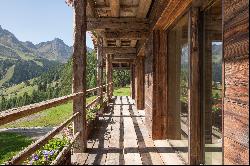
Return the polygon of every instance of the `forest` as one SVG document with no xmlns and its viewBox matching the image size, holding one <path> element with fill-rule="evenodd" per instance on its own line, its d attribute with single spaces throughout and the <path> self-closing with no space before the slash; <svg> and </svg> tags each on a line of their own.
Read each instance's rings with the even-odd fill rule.
<svg viewBox="0 0 250 166">
<path fill-rule="evenodd" d="M 31 81 L 26 81 L 24 82 L 26 86 L 37 87 L 33 90 L 31 94 L 29 94 L 26 92 L 22 95 L 18 95 L 13 97 L 9 97 L 5 94 L 1 94 L 0 103 L 0 109 L 1 111 L 17 107 L 19 107 L 55 98 L 71 94 L 72 88 L 72 58 L 70 58 L 66 64 L 58 65 L 52 68 L 48 71 L 35 78 Z M 93 88 L 97 86 L 96 80 L 97 74 L 96 68 L 97 66 L 96 53 L 93 51 L 89 51 L 87 54 L 87 77 L 86 75 L 87 83 L 87 89 Z M 130 75 L 129 71 L 125 70 L 115 70 L 113 73 L 113 81 L 115 87 L 124 87 L 130 83 Z"/>
</svg>

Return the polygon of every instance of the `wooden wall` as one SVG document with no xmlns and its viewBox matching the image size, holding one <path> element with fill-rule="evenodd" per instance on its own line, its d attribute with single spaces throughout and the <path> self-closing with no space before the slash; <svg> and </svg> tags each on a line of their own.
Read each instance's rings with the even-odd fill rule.
<svg viewBox="0 0 250 166">
<path fill-rule="evenodd" d="M 224 33 L 223 37 L 224 43 L 224 78 L 225 76 L 224 89 L 224 164 L 248 164 L 249 160 L 249 58 L 249 8 L 249 0 L 223 0 L 223 4 L 224 8 L 223 12 L 224 18 Z"/>
</svg>

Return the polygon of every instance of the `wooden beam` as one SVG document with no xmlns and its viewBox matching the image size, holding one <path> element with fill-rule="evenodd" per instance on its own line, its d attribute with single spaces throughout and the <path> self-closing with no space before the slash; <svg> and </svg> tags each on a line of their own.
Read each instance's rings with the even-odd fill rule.
<svg viewBox="0 0 250 166">
<path fill-rule="evenodd" d="M 117 31 L 115 32 L 105 32 L 105 37 L 108 39 L 129 39 L 138 40 L 147 38 L 149 36 L 149 32 L 145 31 L 126 31 L 128 32 L 124 31 L 126 32 L 122 31 Z"/>
<path fill-rule="evenodd" d="M 203 41 L 200 38 L 201 32 L 198 31 L 202 29 L 200 28 L 199 27 L 200 23 L 199 16 L 199 9 L 194 7 L 189 11 L 190 36 L 190 62 L 190 85 L 189 110 L 189 147 L 188 145 L 189 150 L 188 155 L 189 153 L 189 164 L 192 165 L 199 165 L 203 163 L 203 137 L 203 126 L 201 123 L 202 113 L 201 99 L 202 101 L 201 94 L 201 88 L 202 80 L 201 75 L 202 69 L 201 62 L 202 64 L 200 53 L 199 41 Z"/>
<path fill-rule="evenodd" d="M 147 14 L 149 11 L 152 1 L 153 0 L 140 0 L 139 5 L 137 12 L 137 18 L 146 18 Z"/>
<path fill-rule="evenodd" d="M 128 4 L 130 5 L 126 4 L 120 4 L 120 8 L 125 9 L 125 10 L 128 9 L 134 8 L 138 8 L 138 5 Z M 97 10 L 98 9 L 107 10 L 111 10 L 110 6 L 102 5 L 96 5 Z"/>
<path fill-rule="evenodd" d="M 135 59 L 136 58 L 136 54 L 114 54 L 114 59 Z"/>
<path fill-rule="evenodd" d="M 138 57 L 137 56 L 136 63 L 136 71 L 135 69 L 136 77 L 135 81 L 136 87 L 136 97 L 135 95 L 136 102 L 136 106 L 138 110 L 143 110 L 144 108 L 144 81 L 145 77 L 144 72 L 144 57 L 142 56 Z"/>
<path fill-rule="evenodd" d="M 107 84 L 111 83 L 113 79 L 112 78 L 112 66 L 113 68 L 112 63 L 112 55 L 108 54 L 106 60 L 106 72 L 107 80 L 106 78 Z M 113 85 L 109 85 L 107 89 L 107 91 L 108 101 L 110 101 L 113 95 Z"/>
<path fill-rule="evenodd" d="M 101 29 L 109 29 L 127 31 L 148 31 L 149 29 L 149 23 L 147 19 L 129 18 L 88 18 L 87 25 L 88 32 L 89 31 Z"/>
<path fill-rule="evenodd" d="M 167 139 L 167 132 L 169 132 L 169 135 L 174 135 L 175 131 L 172 131 L 172 130 L 176 129 L 172 126 L 178 124 L 173 124 L 172 123 L 171 128 L 167 128 L 168 126 L 168 122 L 172 121 L 173 123 L 173 117 L 170 117 L 170 114 L 168 114 L 168 111 L 176 112 L 176 110 L 168 110 L 167 107 L 167 53 L 167 44 L 168 46 L 167 39 L 167 32 L 158 30 L 154 30 L 153 33 L 153 99 L 152 104 L 153 106 L 152 111 L 153 109 L 152 122 L 152 138 L 158 140 L 162 140 Z M 172 132 L 170 132 L 171 129 Z"/>
<path fill-rule="evenodd" d="M 88 11 L 91 17 L 98 17 L 98 15 L 95 8 L 95 4 L 94 0 L 87 0 L 87 3 Z"/>
<path fill-rule="evenodd" d="M 154 28 L 154 29 L 159 28 L 166 30 L 177 18 L 181 16 L 186 9 L 191 5 L 192 1 L 193 0 L 171 0 L 168 4 L 166 8 L 164 10 L 161 16 L 158 20 Z"/>
<path fill-rule="evenodd" d="M 103 45 L 102 47 L 103 41 L 102 43 L 102 38 L 98 37 L 97 41 L 98 39 L 97 54 L 97 65 L 98 63 L 97 68 L 97 86 L 100 87 L 98 91 L 98 96 L 100 96 L 100 105 L 104 104 L 103 103 L 103 86 L 102 88 L 103 82 L 103 60 L 102 49 Z"/>
<path fill-rule="evenodd" d="M 133 59 L 114 59 L 113 58 L 112 63 L 134 63 L 135 60 Z"/>
<path fill-rule="evenodd" d="M 108 1 L 110 2 L 111 16 L 114 17 L 120 17 L 120 0 L 112 0 Z"/>
<path fill-rule="evenodd" d="M 137 41 L 138 40 L 131 40 L 131 47 L 136 47 Z"/>
<path fill-rule="evenodd" d="M 132 64 L 130 64 L 130 83 L 131 81 L 130 85 L 131 93 L 131 98 L 134 99 L 135 99 L 135 74 L 134 65 Z"/>
<path fill-rule="evenodd" d="M 117 47 L 121 47 L 121 40 L 120 39 L 116 39 L 116 45 Z"/>
<path fill-rule="evenodd" d="M 122 54 L 120 53 L 125 54 L 132 54 L 136 53 L 136 48 L 126 47 L 104 47 L 103 50 L 104 54 Z"/>
<path fill-rule="evenodd" d="M 86 58 L 86 32 L 87 28 L 86 21 L 87 20 L 86 11 L 87 1 L 81 1 L 75 1 L 74 10 L 74 22 L 75 20 L 74 29 L 74 34 L 73 57 L 73 88 L 72 86 L 73 93 L 76 93 L 83 92 L 83 96 L 75 98 L 73 101 L 73 110 L 74 114 L 79 112 L 79 116 L 74 120 L 74 132 L 75 134 L 79 132 L 80 132 L 78 139 L 76 141 L 76 145 L 77 145 L 74 149 L 75 154 L 76 153 L 82 153 L 86 150 L 87 146 L 86 113 Z"/>
</svg>

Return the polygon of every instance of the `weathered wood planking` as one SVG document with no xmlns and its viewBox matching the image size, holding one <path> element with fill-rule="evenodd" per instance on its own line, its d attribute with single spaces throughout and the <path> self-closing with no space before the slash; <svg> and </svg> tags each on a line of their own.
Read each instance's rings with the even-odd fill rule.
<svg viewBox="0 0 250 166">
<path fill-rule="evenodd" d="M 224 53 L 224 88 L 224 113 L 223 117 L 224 121 L 224 164 L 249 164 L 249 95 L 249 28 L 249 1 L 243 0 L 238 0 L 232 1 L 228 0 L 224 0 L 223 3 L 224 28 L 223 37 L 224 45 L 223 49 Z"/>
<path fill-rule="evenodd" d="M 113 105 L 110 111 L 111 111 L 111 121 L 113 122 L 111 126 L 110 137 L 108 144 L 108 148 L 109 150 L 106 157 L 106 161 L 105 164 L 108 165 L 118 165 L 123 163 L 125 161 L 121 161 L 118 159 L 122 158 L 121 155 L 122 155 L 121 151 L 116 151 L 112 152 L 113 149 L 117 149 L 121 148 L 120 138 L 121 136 L 121 123 L 122 118 L 118 116 L 122 116 L 122 109 L 120 105 Z"/>
<path fill-rule="evenodd" d="M 146 127 L 145 120 L 145 112 L 138 111 L 133 105 L 131 110 L 130 108 L 130 113 L 132 117 L 136 132 L 138 140 L 138 145 L 139 151 L 141 155 L 142 164 L 145 165 L 163 165 L 163 162 L 152 140 L 152 136 L 151 138 Z M 148 151 L 147 149 L 148 147 L 152 148 L 152 151 Z M 136 117 L 133 117 L 134 116 Z"/>
</svg>

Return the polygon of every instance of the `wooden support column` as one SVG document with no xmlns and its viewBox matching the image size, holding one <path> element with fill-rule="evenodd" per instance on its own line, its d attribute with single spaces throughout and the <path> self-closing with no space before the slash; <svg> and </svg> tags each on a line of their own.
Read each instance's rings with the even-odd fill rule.
<svg viewBox="0 0 250 166">
<path fill-rule="evenodd" d="M 97 86 L 101 88 L 98 91 L 98 96 L 100 96 L 100 105 L 104 104 L 103 103 L 103 86 L 102 88 L 103 82 L 103 62 L 102 47 L 103 47 L 102 42 L 102 38 L 98 37 L 97 41 L 98 39 L 97 55 L 97 59 L 98 63 L 97 68 Z"/>
<path fill-rule="evenodd" d="M 131 77 L 130 83 L 131 81 L 130 85 L 131 83 L 130 87 L 131 91 L 131 95 L 132 99 L 135 99 L 135 71 L 134 67 L 135 69 L 134 64 L 131 64 L 130 68 L 131 74 L 130 78 Z"/>
<path fill-rule="evenodd" d="M 109 84 L 108 86 L 109 82 L 109 78 L 108 80 L 109 76 L 109 73 L 108 75 L 109 71 L 109 56 L 107 53 L 105 57 L 106 57 L 106 89 L 105 87 L 106 91 L 106 95 L 109 103 Z"/>
<path fill-rule="evenodd" d="M 106 83 L 108 84 L 112 82 L 112 55 L 108 54 L 107 53 L 106 60 L 106 78 L 107 76 Z M 112 86 L 114 85 L 108 85 L 107 89 L 107 93 L 108 101 L 110 101 L 113 94 L 113 90 Z"/>
<path fill-rule="evenodd" d="M 114 58 L 113 59 L 113 55 L 111 55 L 110 60 L 110 82 L 113 84 L 110 85 L 110 89 L 111 93 L 110 91 L 110 96 L 112 99 L 114 89 L 113 78 L 113 66 L 112 62 Z"/>
<path fill-rule="evenodd" d="M 74 34 L 73 57 L 73 85 L 72 89 L 73 93 L 83 92 L 83 95 L 73 99 L 73 113 L 75 113 L 79 112 L 79 116 L 77 116 L 74 120 L 74 133 L 80 132 L 78 139 L 76 141 L 76 146 L 74 146 L 74 152 L 77 153 L 82 153 L 86 150 L 87 146 L 86 120 L 86 32 L 87 28 L 86 19 L 86 11 L 87 1 L 83 0 L 77 0 L 79 1 L 74 1 Z"/>
<path fill-rule="evenodd" d="M 200 30 L 202 30 L 200 26 L 201 24 L 199 16 L 199 8 L 195 7 L 192 7 L 189 13 L 190 35 L 189 41 L 190 45 L 190 80 L 189 103 L 189 147 L 188 145 L 189 151 L 189 165 L 199 165 L 203 163 L 203 138 L 202 111 L 201 103 L 202 97 L 201 93 L 202 75 L 202 64 L 200 47 L 199 45 L 201 40 L 201 34 L 202 34 Z"/>
<path fill-rule="evenodd" d="M 167 82 L 166 84 L 167 78 L 167 32 L 159 30 L 154 30 L 153 35 L 153 89 L 153 116 L 152 135 L 153 139 L 166 139 L 168 130 L 167 128 L 168 124 L 167 113 Z M 171 135 L 175 132 L 172 132 L 168 134 Z"/>
<path fill-rule="evenodd" d="M 142 56 L 138 56 L 136 60 L 136 80 L 135 78 L 136 86 L 136 95 L 135 97 L 136 101 L 136 105 L 137 109 L 142 110 L 144 109 L 144 78 L 145 80 L 144 73 L 144 57 Z"/>
</svg>

